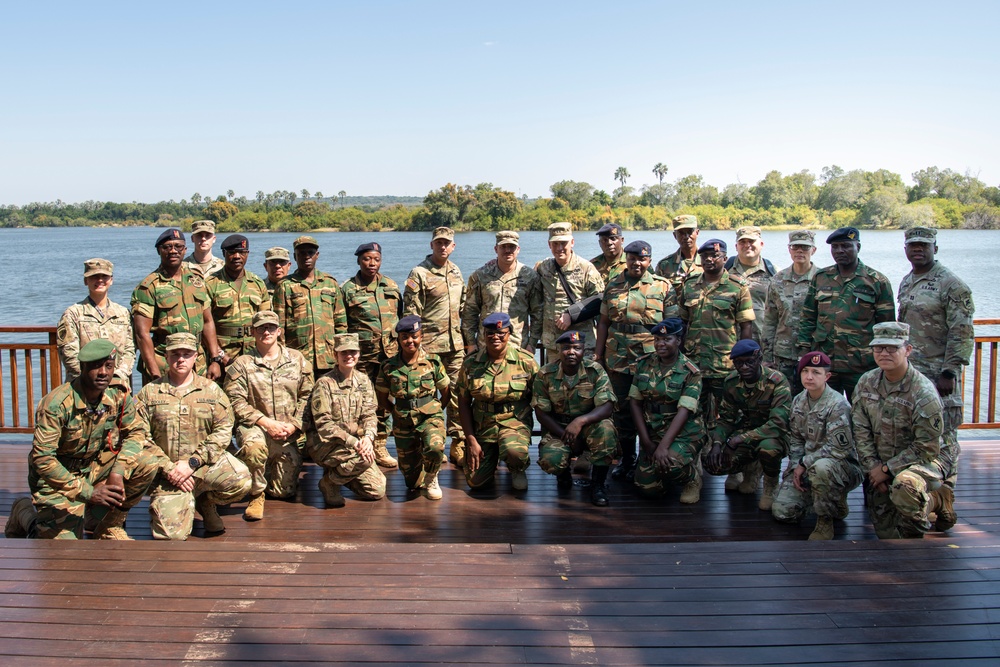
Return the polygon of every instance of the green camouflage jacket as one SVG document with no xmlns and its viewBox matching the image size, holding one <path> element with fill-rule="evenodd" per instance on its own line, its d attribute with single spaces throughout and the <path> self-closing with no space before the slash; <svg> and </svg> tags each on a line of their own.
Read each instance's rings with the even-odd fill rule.
<svg viewBox="0 0 1000 667">
<path fill-rule="evenodd" d="M 191 333 L 200 339 L 204 326 L 204 311 L 210 307 L 211 301 L 201 275 L 183 267 L 177 280 L 172 280 L 165 277 L 159 270 L 148 275 L 133 291 L 131 299 L 132 315 L 139 314 L 152 320 L 151 331 L 156 355 L 164 356 L 166 338 L 168 334 L 183 332 Z"/>
<path fill-rule="evenodd" d="M 361 362 L 378 364 L 396 354 L 398 350 L 395 328 L 398 322 L 402 308 L 402 301 L 398 285 L 391 279 L 379 273 L 368 285 L 362 285 L 356 275 L 346 281 L 341 290 L 346 311 L 347 331 L 358 335 L 361 348 Z"/>
<path fill-rule="evenodd" d="M 336 355 L 334 351 L 334 335 L 347 332 L 346 312 L 339 285 L 333 276 L 316 270 L 314 280 L 308 284 L 298 270 L 284 278 L 274 293 L 273 306 L 283 330 L 284 344 L 301 352 L 312 365 L 320 369 L 330 369 L 336 367 Z"/>
<path fill-rule="evenodd" d="M 723 397 L 720 403 L 718 424 L 712 429 L 712 441 L 725 442 L 731 435 L 741 435 L 745 441 L 752 444 L 767 439 L 788 441 L 788 430 L 792 401 L 789 383 L 781 372 L 764 367 L 758 382 L 751 384 L 745 383 L 735 371 L 729 374 L 723 382 Z"/>
<path fill-rule="evenodd" d="M 405 284 L 403 299 L 403 315 L 416 315 L 422 318 L 423 347 L 426 352 L 437 354 L 464 351 L 461 318 L 465 300 L 465 285 L 460 269 L 450 260 L 442 267 L 438 267 L 428 254 L 424 261 L 412 269 Z"/>
<path fill-rule="evenodd" d="M 620 373 L 632 373 L 637 358 L 654 352 L 653 337 L 645 325 L 654 325 L 670 317 L 676 317 L 678 310 L 675 294 L 668 280 L 647 271 L 638 279 L 633 281 L 625 274 L 621 274 L 606 286 L 601 306 L 601 315 L 608 317 L 610 321 L 604 357 L 608 370 Z"/>
<path fill-rule="evenodd" d="M 616 403 L 617 400 L 607 374 L 599 364 L 591 360 L 583 359 L 576 375 L 565 375 L 560 360 L 545 365 L 538 370 L 532 386 L 532 407 L 542 412 L 549 413 L 559 421 L 565 421 L 587 414 L 596 408 L 607 403 Z"/>
<path fill-rule="evenodd" d="M 243 272 L 242 280 L 232 280 L 223 268 L 211 274 L 206 280 L 206 289 L 211 299 L 213 319 L 220 348 L 233 359 L 255 347 L 255 342 L 251 327 L 253 315 L 260 311 L 271 309 L 270 298 L 263 280 L 248 270 Z"/>
<path fill-rule="evenodd" d="M 717 283 L 704 282 L 704 272 L 693 275 L 683 282 L 679 306 L 679 316 L 688 326 L 685 342 L 685 349 L 705 377 L 713 378 L 726 376 L 733 368 L 729 355 L 738 338 L 737 326 L 741 323 L 754 320 L 755 316 L 749 291 L 741 279 L 724 271 Z"/>
</svg>

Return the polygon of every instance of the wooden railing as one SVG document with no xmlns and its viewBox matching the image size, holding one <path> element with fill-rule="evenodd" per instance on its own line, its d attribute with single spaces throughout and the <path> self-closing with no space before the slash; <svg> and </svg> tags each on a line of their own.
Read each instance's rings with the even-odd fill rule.
<svg viewBox="0 0 1000 667">
<path fill-rule="evenodd" d="M 1000 428 L 1000 423 L 997 419 L 998 365 L 998 350 L 1000 350 L 1000 336 L 984 336 L 976 335 L 973 355 L 970 366 L 965 369 L 961 391 L 965 390 L 965 383 L 971 375 L 972 388 L 971 415 L 959 428 L 963 429 L 993 429 Z M 1000 326 L 1000 319 L 979 319 L 973 321 L 976 326 Z M 982 403 L 984 392 L 986 399 L 986 409 L 984 414 Z M 984 364 L 984 346 L 989 362 Z M 985 393 L 983 385 L 984 376 L 986 380 Z M 969 401 L 965 403 L 967 410 Z"/>
</svg>

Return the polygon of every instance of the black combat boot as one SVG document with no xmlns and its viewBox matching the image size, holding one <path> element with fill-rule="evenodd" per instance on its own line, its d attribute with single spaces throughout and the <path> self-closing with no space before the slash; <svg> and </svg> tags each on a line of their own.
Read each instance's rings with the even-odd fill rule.
<svg viewBox="0 0 1000 667">
<path fill-rule="evenodd" d="M 592 468 L 590 494 L 591 492 L 591 501 L 595 506 L 604 507 L 609 506 L 606 483 L 609 470 L 608 466 L 600 466 L 594 465 Z"/>
</svg>

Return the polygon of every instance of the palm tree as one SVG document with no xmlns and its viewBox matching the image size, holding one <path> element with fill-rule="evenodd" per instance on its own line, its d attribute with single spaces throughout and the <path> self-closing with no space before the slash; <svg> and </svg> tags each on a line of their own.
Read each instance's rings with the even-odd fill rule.
<svg viewBox="0 0 1000 667">
<path fill-rule="evenodd" d="M 626 168 L 621 166 L 616 169 L 614 175 L 614 179 L 620 181 L 622 187 L 625 187 L 627 179 L 630 177 L 630 174 Z"/>
<path fill-rule="evenodd" d="M 301 191 L 302 196 L 304 200 L 308 199 L 310 197 L 310 193 L 308 189 L 303 188 Z"/>
<path fill-rule="evenodd" d="M 668 167 L 660 161 L 653 167 L 652 171 L 658 178 L 661 185 L 664 178 L 668 172 Z"/>
<path fill-rule="evenodd" d="M 235 193 L 233 189 L 229 189 L 228 191 L 227 189 L 227 199 L 231 201 L 234 197 Z"/>
<path fill-rule="evenodd" d="M 338 192 L 338 196 L 340 199 L 341 208 L 344 204 L 344 200 L 347 194 L 345 190 L 341 190 Z"/>
<path fill-rule="evenodd" d="M 191 200 L 193 204 L 197 206 L 202 201 L 202 197 L 199 193 L 195 192 L 191 197 Z"/>
<path fill-rule="evenodd" d="M 324 196 L 322 192 L 317 190 L 314 194 L 314 196 L 317 200 L 321 200 Z"/>
</svg>

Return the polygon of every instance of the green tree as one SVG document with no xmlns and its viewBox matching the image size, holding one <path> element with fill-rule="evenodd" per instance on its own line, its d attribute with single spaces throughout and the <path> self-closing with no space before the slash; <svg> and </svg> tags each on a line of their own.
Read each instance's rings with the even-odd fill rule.
<svg viewBox="0 0 1000 667">
<path fill-rule="evenodd" d="M 482 202 L 483 207 L 492 220 L 494 230 L 501 230 L 501 222 L 511 219 L 521 212 L 522 208 L 522 203 L 513 192 L 503 190 L 499 188 L 495 188 L 487 194 Z"/>
<path fill-rule="evenodd" d="M 345 190 L 341 190 L 338 192 L 338 196 L 340 200 L 340 204 L 342 208 L 344 205 L 344 200 L 347 194 Z"/>
<path fill-rule="evenodd" d="M 589 183 L 565 180 L 553 184 L 549 187 L 553 197 L 564 200 L 573 209 L 581 209 L 587 206 L 594 192 L 594 188 Z"/>
<path fill-rule="evenodd" d="M 638 199 L 638 204 L 642 206 L 668 206 L 676 193 L 674 187 L 670 184 L 659 183 L 651 186 L 644 186 Z"/>
<path fill-rule="evenodd" d="M 202 200 L 202 196 L 198 193 L 196 191 L 191 197 L 191 201 L 196 207 L 200 204 Z"/>
<path fill-rule="evenodd" d="M 726 186 L 723 190 L 720 196 L 720 203 L 723 207 L 750 208 L 754 207 L 755 203 L 753 194 L 750 187 L 742 183 L 734 183 Z"/>
<path fill-rule="evenodd" d="M 218 224 L 230 219 L 239 213 L 239 209 L 235 205 L 230 202 L 226 201 L 224 197 L 220 197 L 219 200 L 209 203 L 204 209 L 203 214 L 205 217 L 214 221 Z"/>
<path fill-rule="evenodd" d="M 664 177 L 668 174 L 668 167 L 664 163 L 660 162 L 653 167 L 652 172 L 657 176 L 659 184 L 662 185 Z"/>
<path fill-rule="evenodd" d="M 631 176 L 627 169 L 623 166 L 619 166 L 615 171 L 614 175 L 614 179 L 620 182 L 623 189 L 626 185 L 626 181 Z"/>
<path fill-rule="evenodd" d="M 228 191 L 227 189 L 227 199 L 231 200 L 235 197 L 235 193 L 233 189 L 229 189 Z"/>
<path fill-rule="evenodd" d="M 612 205 L 613 201 L 610 195 L 606 191 L 602 190 L 594 190 L 592 197 L 592 201 L 598 205 L 607 207 Z"/>
<path fill-rule="evenodd" d="M 320 191 L 315 191 L 314 196 L 317 200 L 321 200 L 324 196 L 322 192 Z"/>
<path fill-rule="evenodd" d="M 310 193 L 308 189 L 302 188 L 301 192 L 303 199 L 307 199 L 310 197 Z"/>
</svg>

